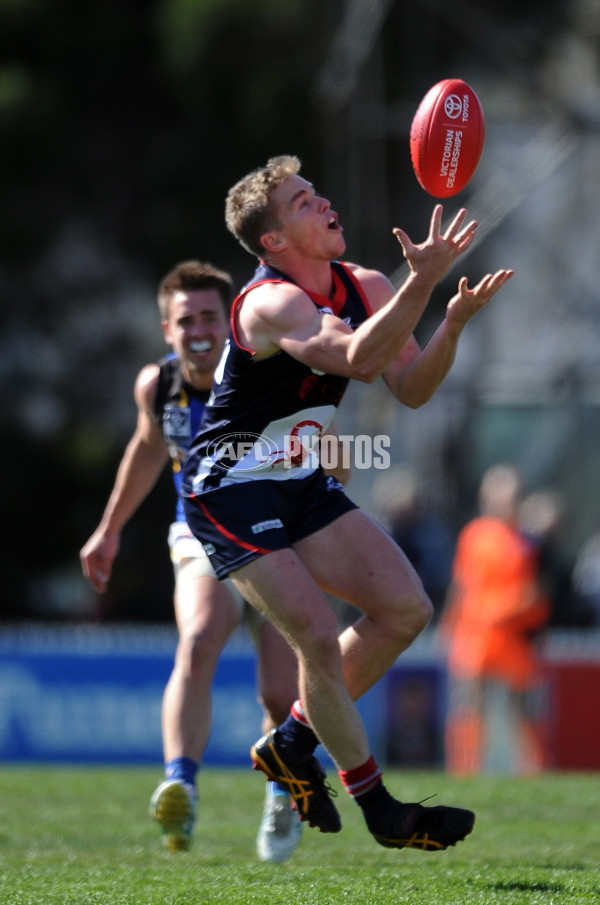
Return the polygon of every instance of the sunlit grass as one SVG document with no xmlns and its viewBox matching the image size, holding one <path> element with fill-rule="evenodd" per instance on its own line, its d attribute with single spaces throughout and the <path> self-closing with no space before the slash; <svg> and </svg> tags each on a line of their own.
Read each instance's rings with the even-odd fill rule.
<svg viewBox="0 0 600 905">
<path fill-rule="evenodd" d="M 159 830 L 147 815 L 149 796 L 162 777 L 160 769 L 19 767 L 0 768 L 0 899 L 3 905 L 192 905 L 196 903 L 252 903 L 302 905 L 472 905 L 476 903 L 596 905 L 600 898 L 600 774 L 552 774 L 532 779 L 480 777 L 456 780 L 440 772 L 385 771 L 386 783 L 397 796 L 411 801 L 435 794 L 434 803 L 457 804 L 477 811 L 474 833 L 460 845 L 443 853 L 392 851 L 379 847 L 369 835 L 356 805 L 341 790 L 334 774 L 330 778 L 339 791 L 338 804 L 344 826 L 340 835 L 324 835 L 306 828 L 295 856 L 283 865 L 260 864 L 255 855 L 255 836 L 261 813 L 264 783 L 261 776 L 249 770 L 203 770 L 200 777 L 200 813 L 192 852 L 171 856 L 161 847 Z"/>
</svg>

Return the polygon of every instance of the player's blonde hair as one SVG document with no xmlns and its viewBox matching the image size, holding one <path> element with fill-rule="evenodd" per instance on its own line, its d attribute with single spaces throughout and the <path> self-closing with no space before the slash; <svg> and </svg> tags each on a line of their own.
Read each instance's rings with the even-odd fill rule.
<svg viewBox="0 0 600 905">
<path fill-rule="evenodd" d="M 227 227 L 246 250 L 260 258 L 264 252 L 260 237 L 266 232 L 278 226 L 271 205 L 271 197 L 274 190 L 289 177 L 298 173 L 302 162 L 295 156 L 283 155 L 269 159 L 265 166 L 254 170 L 243 178 L 230 189 L 226 198 L 225 217 Z"/>
</svg>

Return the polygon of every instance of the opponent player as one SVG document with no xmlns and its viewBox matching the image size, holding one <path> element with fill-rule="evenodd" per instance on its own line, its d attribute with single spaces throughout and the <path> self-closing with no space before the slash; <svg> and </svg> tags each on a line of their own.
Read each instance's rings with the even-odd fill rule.
<svg viewBox="0 0 600 905">
<path fill-rule="evenodd" d="M 283 719 L 297 694 L 297 661 L 289 645 L 272 625 L 245 603 L 230 584 L 218 582 L 202 546 L 188 529 L 178 496 L 176 518 L 169 531 L 169 543 L 175 574 L 174 606 L 179 635 L 174 668 L 163 696 L 162 728 L 167 780 L 156 789 L 150 810 L 161 825 L 166 846 L 172 851 L 189 848 L 196 814 L 196 774 L 208 740 L 211 718 L 211 686 L 220 652 L 244 615 L 257 649 L 259 696 L 265 712 L 263 724 L 265 730 Z M 230 276 L 207 263 L 187 261 L 176 266 L 160 283 L 158 301 L 164 335 L 174 351 L 159 363 L 146 365 L 136 378 L 135 397 L 138 410 L 137 426 L 121 460 L 114 486 L 99 525 L 80 552 L 83 573 L 100 594 L 106 590 L 124 526 L 149 493 L 171 455 L 176 490 L 181 482 L 181 464 L 200 421 L 226 336 L 232 289 Z M 300 822 L 287 791 L 271 782 L 267 784 L 265 810 L 256 842 L 260 860 L 283 861 L 291 854 L 300 839 Z"/>
<path fill-rule="evenodd" d="M 327 479 L 312 452 L 315 439 L 327 429 L 351 377 L 367 384 L 382 375 L 393 395 L 403 404 L 418 408 L 430 398 L 451 367 L 460 335 L 466 324 L 510 278 L 512 270 L 488 274 L 472 290 L 463 276 L 438 329 L 422 351 L 412 334 L 437 283 L 472 242 L 477 227 L 462 208 L 443 232 L 441 205 L 435 205 L 426 241 L 415 245 L 401 228 L 394 230 L 409 266 L 409 275 L 397 292 L 383 273 L 338 261 L 346 249 L 341 225 L 330 205 L 300 173 L 299 159 L 285 155 L 250 173 L 228 192 L 226 224 L 245 248 L 261 260 L 256 272 L 234 303 L 229 345 L 219 367 L 203 424 L 184 467 L 182 491 L 188 524 L 203 539 L 219 579 L 229 576 L 240 592 L 290 639 L 298 656 L 300 695 L 286 721 L 255 744 L 250 752 L 256 766 L 288 786 L 304 819 L 326 832 L 337 832 L 342 826 L 313 752 L 320 738 L 336 763 L 342 783 L 362 809 L 369 830 L 382 846 L 441 850 L 461 840 L 473 829 L 474 813 L 460 808 L 400 803 L 385 789 L 355 703 L 386 671 L 431 619 L 432 607 L 412 566 L 387 533 L 344 495 L 342 488 Z M 324 590 L 362 609 L 364 615 L 340 634 Z M 248 437 L 262 438 L 248 450 Z"/>
</svg>

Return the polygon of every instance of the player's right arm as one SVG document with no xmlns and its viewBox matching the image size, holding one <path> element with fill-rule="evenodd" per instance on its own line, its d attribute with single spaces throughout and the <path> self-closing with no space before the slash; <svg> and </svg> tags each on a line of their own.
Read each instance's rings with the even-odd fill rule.
<svg viewBox="0 0 600 905">
<path fill-rule="evenodd" d="M 306 293 L 297 285 L 265 282 L 250 289 L 236 310 L 236 329 L 243 345 L 259 359 L 273 355 L 281 349 L 312 369 L 370 383 L 383 374 L 405 349 L 437 283 L 448 271 L 458 256 L 466 251 L 473 240 L 477 224 L 474 220 L 465 223 L 466 209 L 460 209 L 444 232 L 441 225 L 442 205 L 436 205 L 431 218 L 428 239 L 419 245 L 412 243 L 407 234 L 398 228 L 394 230 L 409 266 L 409 275 L 397 291 L 382 273 L 351 266 L 363 287 L 374 313 L 354 330 L 337 317 L 319 312 Z"/>
<path fill-rule="evenodd" d="M 152 364 L 141 369 L 136 380 L 134 394 L 138 412 L 136 428 L 125 450 L 117 471 L 115 482 L 99 524 L 80 552 L 80 557 L 83 573 L 97 592 L 102 593 L 106 590 L 112 571 L 113 563 L 119 551 L 121 534 L 123 528 L 153 488 L 168 459 L 168 452 L 160 427 L 153 418 L 153 405 L 156 394 L 159 370 L 158 365 Z"/>
</svg>

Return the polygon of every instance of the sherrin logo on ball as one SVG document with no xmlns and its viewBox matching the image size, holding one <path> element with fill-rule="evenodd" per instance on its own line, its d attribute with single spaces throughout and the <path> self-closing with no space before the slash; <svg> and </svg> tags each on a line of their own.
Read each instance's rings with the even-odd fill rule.
<svg viewBox="0 0 600 905">
<path fill-rule="evenodd" d="M 414 172 L 421 186 L 431 195 L 438 198 L 448 197 L 458 193 L 468 184 L 476 169 L 480 159 L 485 139 L 485 125 L 482 107 L 474 90 L 462 79 L 445 79 L 435 84 L 424 96 L 413 118 L 410 133 L 410 151 Z"/>
</svg>

